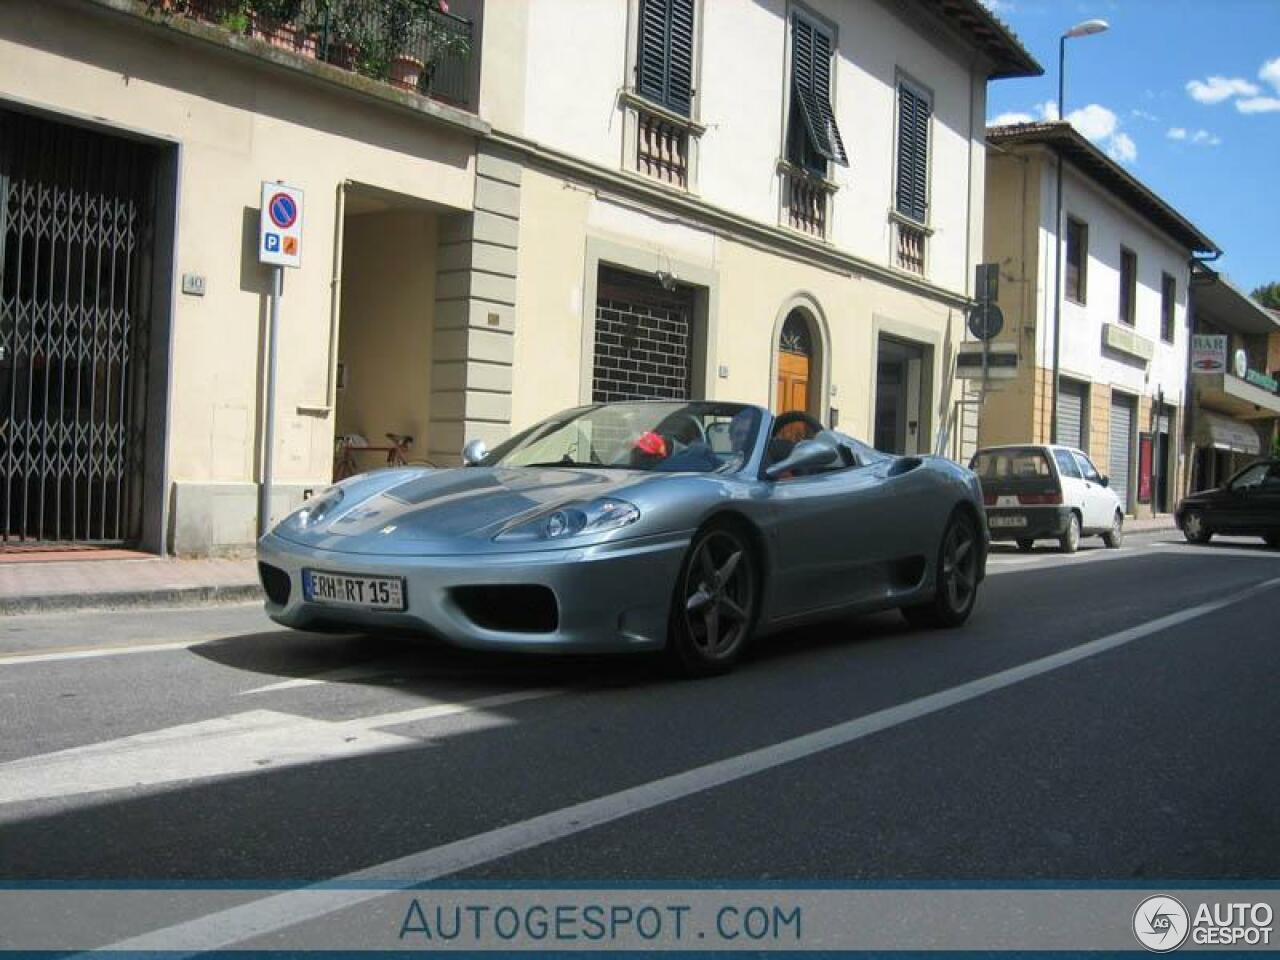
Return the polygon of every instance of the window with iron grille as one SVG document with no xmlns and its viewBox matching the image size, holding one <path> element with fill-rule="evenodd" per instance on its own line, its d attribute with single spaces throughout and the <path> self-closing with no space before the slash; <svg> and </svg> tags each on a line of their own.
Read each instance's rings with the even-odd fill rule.
<svg viewBox="0 0 1280 960">
<path fill-rule="evenodd" d="M 639 44 L 636 66 L 636 89 L 641 96 L 670 111 L 684 117 L 691 116 L 692 100 L 695 0 L 640 0 L 639 17 Z"/>
<path fill-rule="evenodd" d="M 788 127 L 786 156 L 789 163 L 825 176 L 828 162 L 848 165 L 847 155 L 835 120 L 831 94 L 834 44 L 832 33 L 799 12 L 791 17 L 791 103 Z"/>
<path fill-rule="evenodd" d="M 1121 323 L 1131 326 L 1135 325 L 1135 319 L 1137 284 L 1137 257 L 1135 253 L 1122 247 L 1121 251 L 1120 274 L 1119 307 L 1118 319 Z"/>
<path fill-rule="evenodd" d="M 927 222 L 929 191 L 929 140 L 932 106 L 930 98 L 920 90 L 900 81 L 898 88 L 897 180 L 895 204 L 898 213 L 909 219 L 922 224 Z"/>
<path fill-rule="evenodd" d="M 1088 228 L 1086 224 L 1073 218 L 1068 218 L 1066 229 L 1066 251 L 1065 294 L 1068 299 L 1083 305 L 1086 299 L 1088 242 Z"/>
<path fill-rule="evenodd" d="M 1164 272 L 1162 279 L 1161 328 L 1162 340 L 1171 343 L 1175 340 L 1175 321 L 1176 281 L 1174 277 Z"/>
</svg>

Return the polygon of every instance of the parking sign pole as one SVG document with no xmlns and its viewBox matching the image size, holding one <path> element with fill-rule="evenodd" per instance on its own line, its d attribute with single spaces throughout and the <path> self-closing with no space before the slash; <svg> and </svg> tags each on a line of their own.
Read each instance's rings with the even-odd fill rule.
<svg viewBox="0 0 1280 960">
<path fill-rule="evenodd" d="M 265 401 L 265 422 L 262 467 L 262 481 L 259 488 L 258 523 L 258 537 L 265 535 L 269 529 L 271 497 L 273 477 L 273 462 L 275 427 L 275 406 L 277 371 L 277 351 L 279 320 L 279 305 L 282 292 L 283 267 L 276 265 L 271 268 L 271 288 L 267 350 L 267 377 Z"/>
</svg>

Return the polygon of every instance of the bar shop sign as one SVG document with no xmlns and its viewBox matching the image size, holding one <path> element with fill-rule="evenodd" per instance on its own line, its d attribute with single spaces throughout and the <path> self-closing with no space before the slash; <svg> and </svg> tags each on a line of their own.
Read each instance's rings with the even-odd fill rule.
<svg viewBox="0 0 1280 960">
<path fill-rule="evenodd" d="M 1226 372 L 1228 338 L 1224 335 L 1193 335 L 1191 339 L 1191 368 L 1193 373 L 1212 374 L 1222 374 Z"/>
</svg>

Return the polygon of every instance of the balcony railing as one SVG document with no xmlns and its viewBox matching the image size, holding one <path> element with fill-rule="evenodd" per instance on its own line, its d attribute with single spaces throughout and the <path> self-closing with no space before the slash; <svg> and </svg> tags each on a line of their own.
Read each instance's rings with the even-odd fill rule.
<svg viewBox="0 0 1280 960">
<path fill-rule="evenodd" d="M 787 225 L 792 228 L 822 238 L 826 237 L 828 225 L 830 199 L 835 187 L 824 179 L 798 167 L 786 163 L 779 165 L 783 175 L 785 215 Z"/>
<path fill-rule="evenodd" d="M 927 233 L 925 229 L 899 221 L 895 221 L 896 243 L 895 263 L 898 268 L 922 276 L 925 271 Z"/>
<path fill-rule="evenodd" d="M 661 181 L 687 189 L 689 170 L 689 133 L 687 129 L 656 114 L 638 108 L 637 165 L 638 171 Z"/>
<path fill-rule="evenodd" d="M 471 102 L 471 55 L 474 39 L 472 21 L 411 0 L 193 0 L 148 0 L 161 15 L 181 15 L 220 26 L 235 33 L 260 39 L 271 45 L 427 96 L 466 106 Z"/>
</svg>

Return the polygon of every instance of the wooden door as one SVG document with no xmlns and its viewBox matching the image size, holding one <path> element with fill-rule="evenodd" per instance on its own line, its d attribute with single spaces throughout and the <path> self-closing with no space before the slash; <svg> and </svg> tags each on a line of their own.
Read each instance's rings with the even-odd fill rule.
<svg viewBox="0 0 1280 960">
<path fill-rule="evenodd" d="M 780 414 L 794 410 L 809 411 L 809 389 L 810 359 L 807 355 L 780 351 L 778 363 L 777 400 L 776 412 Z"/>
</svg>

